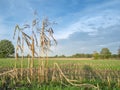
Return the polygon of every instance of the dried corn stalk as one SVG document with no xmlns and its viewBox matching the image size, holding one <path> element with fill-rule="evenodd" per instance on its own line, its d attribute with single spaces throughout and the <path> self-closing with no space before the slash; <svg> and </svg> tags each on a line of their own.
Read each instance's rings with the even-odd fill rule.
<svg viewBox="0 0 120 90">
<path fill-rule="evenodd" d="M 21 78 L 23 73 L 22 67 L 23 69 L 23 63 L 24 49 L 24 45 L 25 47 L 24 42 L 25 42 L 28 48 L 31 52 L 29 55 L 33 56 L 32 57 L 29 62 L 30 62 L 28 66 L 29 66 L 31 78 L 32 78 L 33 74 L 34 60 L 35 55 L 38 56 L 38 54 L 35 49 L 35 43 L 37 47 L 38 45 L 38 43 L 36 35 L 35 30 L 38 30 L 35 28 L 37 28 L 39 21 L 39 20 L 40 19 L 36 18 L 32 21 L 32 25 L 26 24 L 23 25 L 22 28 L 18 25 L 15 26 L 14 34 L 13 38 L 15 39 L 16 32 L 18 31 L 17 38 L 18 36 L 17 40 L 16 51 L 16 61 L 18 58 L 18 54 L 20 49 L 22 55 L 21 66 Z M 31 35 L 28 35 L 28 33 L 25 33 L 25 29 L 26 29 L 30 30 L 28 31 L 31 32 Z M 16 64 L 15 62 L 15 66 L 16 68 Z"/>
<path fill-rule="evenodd" d="M 50 47 L 52 44 L 52 40 L 53 40 L 55 45 L 57 45 L 57 42 L 53 36 L 53 32 L 54 33 L 52 28 L 50 26 L 49 28 L 50 22 L 47 20 L 49 19 L 44 19 L 42 22 L 42 28 L 37 30 L 40 32 L 40 41 L 41 55 L 42 53 L 41 57 L 47 56 L 45 57 L 49 58 L 48 57 L 48 51 L 50 51 Z M 46 58 L 45 66 L 47 66 L 48 62 L 48 59 L 47 60 Z"/>
<path fill-rule="evenodd" d="M 42 61 L 41 63 L 41 67 L 40 64 L 40 58 L 39 61 L 39 65 L 38 74 L 42 73 L 41 74 L 45 73 L 44 72 L 44 68 L 43 70 L 44 67 L 45 66 L 47 66 L 48 62 L 48 51 L 50 51 L 50 46 L 52 45 L 53 41 L 56 46 L 57 42 L 53 36 L 53 32 L 54 33 L 52 28 L 50 26 L 51 23 L 47 20 L 49 19 L 44 19 L 42 22 L 42 23 L 41 27 L 43 28 L 38 28 L 40 27 L 39 24 L 39 20 L 38 18 L 34 18 L 31 25 L 27 24 L 25 24 L 21 27 L 18 25 L 17 24 L 14 31 L 14 35 L 13 38 L 15 38 L 17 32 L 18 37 L 17 35 L 17 39 L 16 52 L 16 59 L 18 59 L 18 54 L 20 50 L 22 55 L 21 66 L 21 73 L 22 71 L 23 64 L 24 48 L 25 44 L 24 46 L 25 43 L 31 52 L 29 55 L 31 55 L 32 59 L 31 57 L 28 61 L 29 66 L 28 64 L 28 66 L 30 70 L 30 74 L 32 78 L 33 74 L 34 60 L 35 54 L 38 58 L 38 56 L 40 57 L 42 57 L 46 59 L 45 62 L 45 65 L 44 64 Z M 37 39 L 36 32 L 34 31 L 39 31 L 40 35 L 39 38 L 40 36 L 40 41 L 39 44 Z M 38 54 L 35 47 L 38 46 L 39 46 L 39 47 L 41 51 L 39 52 L 42 52 L 38 55 Z M 31 32 L 31 35 L 28 35 L 28 33 L 25 33 L 25 29 L 26 29 L 30 30 L 28 31 Z M 37 14 L 35 11 L 34 15 L 36 16 Z M 47 73 L 47 69 L 45 72 Z M 42 72 L 41 69 L 43 69 Z M 29 78 L 28 75 L 27 78 Z M 15 65 L 16 67 L 16 62 Z M 21 75 L 22 77 L 22 72 Z M 39 75 L 38 76 L 39 78 Z"/>
</svg>

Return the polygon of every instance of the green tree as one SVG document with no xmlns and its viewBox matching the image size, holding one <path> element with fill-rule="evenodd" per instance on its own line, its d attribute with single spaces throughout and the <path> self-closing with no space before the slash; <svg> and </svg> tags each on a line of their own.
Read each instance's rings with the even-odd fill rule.
<svg viewBox="0 0 120 90">
<path fill-rule="evenodd" d="M 53 56 L 56 58 L 59 56 L 57 55 Z"/>
<path fill-rule="evenodd" d="M 85 57 L 83 58 L 92 58 L 92 54 L 85 54 Z"/>
<path fill-rule="evenodd" d="M 61 56 L 58 57 L 60 58 L 65 58 L 66 56 L 65 55 L 61 55 Z"/>
<path fill-rule="evenodd" d="M 99 57 L 99 53 L 96 51 L 93 52 L 93 57 L 94 59 L 98 59 Z"/>
<path fill-rule="evenodd" d="M 2 58 L 7 57 L 14 54 L 14 45 L 10 42 L 12 41 L 6 40 L 1 40 L 0 43 L 0 57 Z"/>
<path fill-rule="evenodd" d="M 113 54 L 112 53 L 111 58 L 116 59 L 118 58 L 118 55 L 117 54 Z"/>
<path fill-rule="evenodd" d="M 101 58 L 103 59 L 107 59 L 111 57 L 111 53 L 109 49 L 107 48 L 102 48 L 101 52 L 100 53 Z"/>
<path fill-rule="evenodd" d="M 80 58 L 82 56 L 78 53 L 74 54 L 76 55 L 72 55 L 73 58 Z"/>
</svg>

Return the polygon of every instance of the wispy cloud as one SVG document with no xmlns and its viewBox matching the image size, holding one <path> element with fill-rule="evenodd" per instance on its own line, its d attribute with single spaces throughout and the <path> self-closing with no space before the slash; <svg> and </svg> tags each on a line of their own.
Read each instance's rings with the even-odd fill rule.
<svg viewBox="0 0 120 90">
<path fill-rule="evenodd" d="M 118 15 L 114 15 L 116 14 L 111 15 L 112 12 L 108 14 L 103 13 L 102 15 L 100 14 L 101 15 L 97 15 L 93 17 L 88 17 L 81 19 L 78 21 L 72 24 L 71 24 L 66 28 L 60 28 L 62 29 L 57 32 L 58 35 L 56 37 L 59 39 L 67 39 L 72 33 L 77 32 L 85 32 L 89 34 L 90 35 L 95 35 L 99 34 L 98 31 L 98 30 L 107 28 L 115 25 L 119 25 L 120 23 L 120 16 Z"/>
<path fill-rule="evenodd" d="M 95 7 L 93 11 L 90 13 L 93 13 L 89 15 L 90 12 L 85 14 L 86 15 L 82 15 L 81 17 L 80 13 L 78 14 L 79 13 L 75 14 L 78 16 L 74 17 L 78 19 L 73 22 L 67 25 L 67 27 L 63 27 L 58 29 L 56 37 L 58 38 L 56 39 L 65 39 L 69 38 L 69 37 L 72 33 L 79 32 L 85 32 L 92 36 L 99 34 L 98 32 L 100 29 L 104 29 L 115 25 L 119 25 L 120 23 L 120 15 L 119 17 L 120 13 L 119 10 L 116 10 L 107 8 L 107 7 L 113 5 L 112 3 L 114 2 L 110 2 L 109 4 L 109 1 L 106 5 L 106 2 L 103 6 L 102 4 L 102 9 L 98 4 L 98 7 Z M 97 10 L 97 8 L 100 8 L 100 11 Z M 117 4 L 116 2 L 113 4 Z M 103 9 L 106 8 L 108 9 L 104 9 L 106 10 Z M 95 13 L 92 12 L 94 11 Z"/>
</svg>

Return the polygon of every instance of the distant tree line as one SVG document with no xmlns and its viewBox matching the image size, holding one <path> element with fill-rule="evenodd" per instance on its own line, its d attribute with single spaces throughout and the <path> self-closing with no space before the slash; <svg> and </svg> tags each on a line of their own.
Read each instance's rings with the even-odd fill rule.
<svg viewBox="0 0 120 90">
<path fill-rule="evenodd" d="M 53 57 L 58 58 L 92 58 L 92 54 L 87 54 L 81 53 L 83 54 L 78 53 L 70 56 L 60 55 L 61 56 L 56 55 Z"/>
<path fill-rule="evenodd" d="M 92 58 L 92 54 L 88 54 L 80 53 L 82 54 L 76 53 L 78 54 L 75 54 L 69 57 L 76 58 Z"/>
<path fill-rule="evenodd" d="M 108 48 L 102 48 L 100 52 L 94 51 L 93 54 L 93 58 L 96 59 L 111 59 L 109 58 L 114 59 L 120 59 L 120 48 L 118 49 L 118 53 L 116 54 L 112 54 Z"/>
<path fill-rule="evenodd" d="M 70 56 L 60 55 L 61 56 L 57 55 L 53 56 L 55 58 L 92 58 L 92 54 L 87 54 L 81 53 L 77 53 L 75 54 Z"/>
<path fill-rule="evenodd" d="M 87 58 L 100 59 L 111 59 L 109 58 L 114 59 L 120 59 L 120 48 L 118 49 L 118 53 L 116 54 L 112 54 L 108 48 L 102 48 L 100 52 L 95 51 L 91 54 L 80 53 L 76 53 L 76 54 L 70 56 L 60 55 L 61 56 L 56 55 L 53 57 L 58 58 Z"/>
</svg>

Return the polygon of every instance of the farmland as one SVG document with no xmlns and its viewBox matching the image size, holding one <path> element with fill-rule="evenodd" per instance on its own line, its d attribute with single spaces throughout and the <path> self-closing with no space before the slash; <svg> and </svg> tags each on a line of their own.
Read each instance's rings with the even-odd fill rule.
<svg viewBox="0 0 120 90">
<path fill-rule="evenodd" d="M 68 82 L 66 78 L 73 80 L 77 80 L 77 85 L 78 83 L 82 84 L 86 83 L 89 84 L 94 85 L 100 89 L 111 90 L 119 90 L 120 88 L 120 60 L 102 60 L 82 59 L 82 60 L 78 58 L 50 58 L 48 61 L 48 71 L 49 73 L 44 77 L 48 78 L 40 84 L 37 83 L 37 78 L 38 71 L 37 67 L 39 66 L 38 63 L 39 62 L 36 58 L 34 61 L 34 68 L 33 72 L 34 72 L 33 82 L 30 83 L 26 82 L 27 73 L 28 73 L 27 67 L 28 63 L 27 59 L 24 59 L 23 62 L 23 75 L 21 80 L 21 78 L 16 82 L 15 83 L 16 78 L 9 79 L 10 85 L 9 83 L 9 88 L 15 88 L 18 90 L 30 90 L 30 88 L 32 88 L 35 90 L 79 90 L 79 88 L 81 88 L 81 90 L 86 90 L 86 87 L 83 86 L 79 87 L 76 87 Z M 0 59 L 0 73 L 1 73 L 14 69 L 15 61 L 16 60 L 12 58 L 9 58 L 5 59 Z M 17 64 L 18 76 L 19 76 L 21 71 L 21 67 L 20 63 L 21 61 L 19 58 L 18 61 L 15 63 Z M 8 78 L 1 75 L 0 77 L 4 82 L 6 81 L 2 79 L 4 78 Z M 53 76 L 55 77 L 55 81 L 52 82 L 53 78 Z M 11 73 L 11 75 L 7 74 L 8 77 L 13 76 Z M 2 88 L 3 86 L 2 82 L 1 81 L 0 84 Z M 60 66 L 58 68 L 57 64 L 55 67 L 55 63 L 56 63 Z M 63 71 L 64 75 L 60 73 L 62 73 Z M 53 74 L 54 71 L 54 76 Z M 63 76 L 65 75 L 66 77 Z M 60 67 L 60 71 L 59 69 Z M 46 70 L 45 68 L 44 70 Z"/>
<path fill-rule="evenodd" d="M 92 67 L 94 69 L 103 69 L 116 70 L 120 70 L 120 60 L 112 60 L 114 59 L 110 60 L 98 60 L 86 59 L 88 60 L 85 59 L 81 60 L 83 59 L 75 58 L 50 58 L 49 61 L 49 66 L 51 66 L 55 63 L 57 63 L 61 65 L 62 64 L 72 64 L 70 63 L 75 64 L 79 64 L 81 66 L 88 65 Z M 13 68 L 14 66 L 15 60 L 16 59 L 12 58 L 3 59 L 5 58 L 1 59 L 0 60 L 0 68 Z M 27 59 L 24 59 L 23 63 L 24 65 L 22 66 L 27 67 Z M 36 58 L 34 61 L 35 64 L 34 64 L 36 68 L 38 65 L 38 61 Z M 17 62 L 17 67 L 20 68 L 20 58 Z"/>
</svg>

